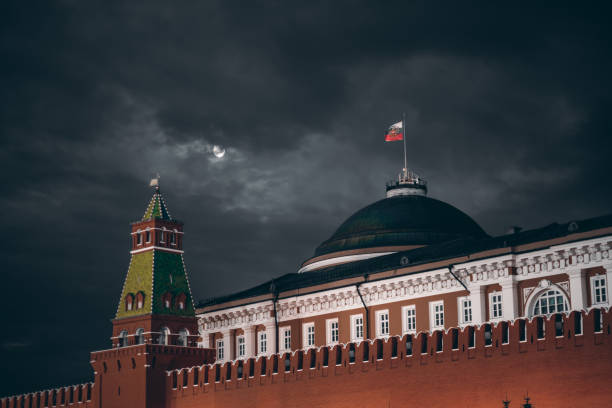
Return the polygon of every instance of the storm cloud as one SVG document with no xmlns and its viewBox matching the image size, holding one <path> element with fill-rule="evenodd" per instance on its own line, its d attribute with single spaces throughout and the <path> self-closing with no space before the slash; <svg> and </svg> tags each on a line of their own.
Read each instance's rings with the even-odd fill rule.
<svg viewBox="0 0 612 408">
<path fill-rule="evenodd" d="M 514 225 L 530 228 L 610 213 L 611 68 L 609 10 L 591 4 L 575 9 L 556 3 L 524 6 L 482 3 L 374 2 L 261 2 L 257 4 L 228 1 L 166 2 L 7 1 L 1 6 L 0 125 L 0 211 L 2 215 L 2 334 L 0 340 L 1 395 L 84 382 L 92 378 L 88 352 L 110 346 L 111 323 L 129 261 L 129 223 L 141 217 L 152 193 L 147 182 L 158 172 L 171 215 L 185 222 L 185 258 L 196 300 L 233 292 L 293 271 L 354 211 L 384 196 L 384 184 L 403 167 L 401 143 L 383 143 L 383 131 L 407 113 L 408 166 L 428 180 L 431 196 L 453 204 L 473 217 L 489 234 L 497 235 Z M 213 144 L 226 148 L 222 160 L 211 154 Z"/>
</svg>

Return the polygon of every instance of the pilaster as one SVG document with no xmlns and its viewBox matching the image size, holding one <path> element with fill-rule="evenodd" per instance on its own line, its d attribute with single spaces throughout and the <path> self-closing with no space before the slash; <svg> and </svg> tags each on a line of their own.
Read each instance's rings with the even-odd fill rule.
<svg viewBox="0 0 612 408">
<path fill-rule="evenodd" d="M 508 321 L 512 321 L 518 317 L 518 304 L 517 283 L 515 279 L 515 275 L 511 275 L 506 279 L 501 281 L 500 284 L 502 288 L 502 295 L 503 319 Z"/>
<path fill-rule="evenodd" d="M 572 268 L 567 271 L 569 277 L 570 285 L 570 295 L 571 309 L 576 310 L 581 310 L 587 308 L 587 301 L 586 280 L 584 274 L 580 268 Z"/>
<path fill-rule="evenodd" d="M 486 304 L 485 300 L 486 292 L 486 286 L 477 285 L 471 286 L 470 284 L 469 288 L 470 292 L 469 298 L 471 302 L 472 310 L 472 323 L 476 325 L 482 324 L 486 319 Z"/>
<path fill-rule="evenodd" d="M 246 357 L 252 357 L 256 356 L 255 343 L 255 330 L 253 326 L 248 326 L 243 328 L 245 340 L 246 353 Z"/>
</svg>

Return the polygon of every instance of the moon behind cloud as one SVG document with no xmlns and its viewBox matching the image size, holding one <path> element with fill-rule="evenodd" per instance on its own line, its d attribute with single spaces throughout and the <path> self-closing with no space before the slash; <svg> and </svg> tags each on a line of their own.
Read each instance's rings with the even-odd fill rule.
<svg viewBox="0 0 612 408">
<path fill-rule="evenodd" d="M 225 149 L 218 145 L 214 145 L 212 151 L 215 157 L 221 159 L 219 158 L 223 158 L 226 152 Z"/>
</svg>

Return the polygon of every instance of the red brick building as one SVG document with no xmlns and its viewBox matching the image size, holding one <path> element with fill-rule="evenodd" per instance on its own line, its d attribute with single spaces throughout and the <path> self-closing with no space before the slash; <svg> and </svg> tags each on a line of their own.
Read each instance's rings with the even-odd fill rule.
<svg viewBox="0 0 612 408">
<path fill-rule="evenodd" d="M 538 407 L 612 406 L 608 389 L 612 368 L 612 342 L 610 337 L 609 290 L 612 273 L 612 215 L 490 237 L 467 215 L 450 205 L 428 197 L 425 181 L 407 172 L 387 186 L 387 197 L 353 214 L 295 271 L 245 291 L 195 304 L 182 256 L 183 224 L 171 217 L 158 187 L 141 221 L 132 224 L 131 260 L 113 325 L 111 348 L 91 353 L 94 382 L 1 399 L 0 408 L 69 406 L 100 407 L 387 407 L 421 406 L 436 407 L 498 407 L 507 394 L 517 407 L 528 390 Z"/>
</svg>

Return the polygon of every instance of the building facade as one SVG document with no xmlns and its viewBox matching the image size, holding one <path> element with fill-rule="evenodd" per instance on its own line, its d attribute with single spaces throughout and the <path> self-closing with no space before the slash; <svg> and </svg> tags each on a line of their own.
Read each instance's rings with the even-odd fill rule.
<svg viewBox="0 0 612 408">
<path fill-rule="evenodd" d="M 350 216 L 296 271 L 239 293 L 194 303 L 183 258 L 183 224 L 170 216 L 158 186 L 141 220 L 131 225 L 131 259 L 113 325 L 110 349 L 91 353 L 94 380 L 90 383 L 1 399 L 0 408 L 69 406 L 106 407 L 307 407 L 460 406 L 481 407 L 502 406 L 501 400 L 507 393 L 518 402 L 528 390 L 539 407 L 611 404 L 607 389 L 612 369 L 612 342 L 610 338 L 609 291 L 612 278 L 612 215 L 554 225 L 528 231 L 514 230 L 503 236 L 490 237 L 469 216 L 447 203 L 428 197 L 426 182 L 405 170 L 396 181 L 387 184 L 387 196 Z"/>
</svg>

